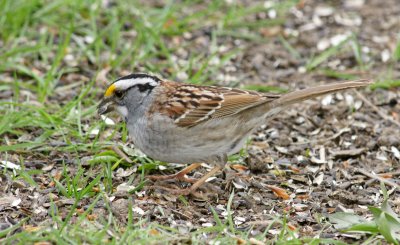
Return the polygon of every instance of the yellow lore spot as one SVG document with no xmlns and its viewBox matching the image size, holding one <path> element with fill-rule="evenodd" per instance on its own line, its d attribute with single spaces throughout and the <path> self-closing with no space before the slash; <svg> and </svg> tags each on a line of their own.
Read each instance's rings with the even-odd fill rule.
<svg viewBox="0 0 400 245">
<path fill-rule="evenodd" d="M 105 97 L 109 97 L 109 96 L 113 95 L 114 92 L 116 88 L 117 87 L 113 84 L 109 86 L 105 93 Z"/>
</svg>

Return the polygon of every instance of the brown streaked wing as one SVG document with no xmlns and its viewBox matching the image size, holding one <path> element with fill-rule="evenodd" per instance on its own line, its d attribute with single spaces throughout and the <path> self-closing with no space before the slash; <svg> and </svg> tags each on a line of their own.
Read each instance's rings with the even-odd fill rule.
<svg viewBox="0 0 400 245">
<path fill-rule="evenodd" d="M 213 114 L 212 118 L 220 118 L 233 115 L 238 113 L 244 110 L 273 100 L 280 97 L 277 95 L 271 95 L 260 93 L 253 91 L 247 91 L 236 89 L 226 88 L 222 88 L 222 92 L 224 97 L 224 100 L 221 107 Z"/>
<path fill-rule="evenodd" d="M 182 99 L 186 102 L 181 104 L 186 108 L 184 113 L 175 118 L 175 123 L 179 126 L 186 127 L 190 127 L 195 125 L 212 117 L 213 113 L 220 107 L 224 99 L 222 94 L 214 87 L 207 87 L 193 86 L 189 85 L 187 86 L 183 86 L 177 90 L 178 94 L 177 98 L 184 94 Z"/>
<path fill-rule="evenodd" d="M 245 91 L 237 89 L 210 86 L 206 87 L 190 85 L 181 85 L 175 91 L 174 96 L 169 96 L 169 99 L 164 108 L 165 112 L 173 118 L 178 126 L 185 127 L 191 127 L 210 119 L 216 118 L 220 118 L 236 114 L 243 110 L 256 106 L 275 99 L 279 97 L 279 95 L 269 95 L 260 93 L 253 91 Z"/>
</svg>

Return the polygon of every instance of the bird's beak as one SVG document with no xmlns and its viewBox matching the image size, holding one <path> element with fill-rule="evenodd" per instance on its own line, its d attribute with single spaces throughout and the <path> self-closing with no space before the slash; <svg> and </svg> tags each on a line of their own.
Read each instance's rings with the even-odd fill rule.
<svg viewBox="0 0 400 245">
<path fill-rule="evenodd" d="M 98 106 L 98 114 L 101 115 L 108 113 L 114 110 L 114 103 L 110 98 L 106 98 L 101 101 L 101 102 Z"/>
</svg>

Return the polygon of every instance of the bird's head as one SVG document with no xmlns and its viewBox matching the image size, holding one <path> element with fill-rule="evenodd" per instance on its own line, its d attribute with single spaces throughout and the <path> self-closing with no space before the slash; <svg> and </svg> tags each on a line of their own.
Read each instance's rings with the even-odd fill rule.
<svg viewBox="0 0 400 245">
<path fill-rule="evenodd" d="M 129 112 L 134 111 L 152 92 L 155 87 L 158 86 L 161 80 L 158 77 L 146 74 L 140 73 L 136 73 L 126 76 L 122 77 L 116 80 L 111 84 L 108 87 L 105 92 L 102 100 L 98 106 L 98 114 L 102 115 L 110 112 L 115 111 L 119 113 L 126 120 L 128 118 Z"/>
</svg>

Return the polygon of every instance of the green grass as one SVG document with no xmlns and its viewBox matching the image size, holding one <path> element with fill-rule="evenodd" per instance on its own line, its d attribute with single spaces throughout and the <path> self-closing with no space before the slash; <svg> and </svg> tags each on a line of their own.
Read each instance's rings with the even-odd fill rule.
<svg viewBox="0 0 400 245">
<path fill-rule="evenodd" d="M 331 57 L 338 54 L 338 52 L 352 39 L 349 37 L 347 38 L 339 43 L 340 44 L 334 45 L 332 46 L 309 60 L 306 66 L 306 69 L 309 71 L 313 70 L 319 66 L 319 65 L 327 60 Z"/>
<path fill-rule="evenodd" d="M 388 89 L 393 88 L 400 87 L 400 80 L 388 80 L 384 81 L 380 81 L 375 83 L 370 86 L 372 88 L 370 89 L 375 89 L 379 88 Z"/>
<path fill-rule="evenodd" d="M 334 222 L 336 228 L 348 233 L 360 233 L 371 234 L 370 241 L 374 240 L 378 235 L 382 235 L 389 243 L 398 245 L 400 240 L 400 218 L 393 210 L 390 205 L 388 201 L 389 196 L 385 185 L 381 181 L 381 187 L 384 198 L 381 207 L 374 207 L 372 206 L 368 207 L 369 211 L 373 214 L 373 220 L 367 220 L 364 218 L 351 213 L 339 212 L 331 215 L 329 219 L 333 224 Z"/>
<path fill-rule="evenodd" d="M 129 244 L 170 243 L 189 242 L 199 244 L 205 242 L 204 233 L 212 240 L 224 244 L 236 243 L 240 238 L 248 242 L 251 237 L 262 242 L 273 225 L 280 229 L 280 233 L 271 237 L 270 243 L 285 244 L 290 240 L 294 244 L 306 243 L 313 244 L 342 244 L 337 241 L 317 238 L 297 237 L 298 231 L 289 230 L 286 216 L 271 217 L 271 224 L 264 233 L 253 237 L 248 231 L 235 228 L 231 212 L 226 220 L 221 220 L 214 210 L 214 226 L 197 230 L 187 234 L 180 234 L 178 230 L 160 225 L 136 214 L 130 207 L 126 225 L 118 224 L 109 204 L 109 198 L 115 191 L 114 171 L 121 166 L 131 166 L 112 150 L 116 138 L 123 140 L 117 146 L 124 149 L 128 137 L 126 129 L 121 123 L 114 126 L 106 125 L 96 114 L 96 105 L 106 84 L 96 76 L 107 71 L 107 78 L 111 80 L 126 72 L 145 71 L 164 75 L 174 80 L 179 72 L 187 74 L 191 82 L 198 84 L 215 84 L 217 76 L 224 65 L 242 51 L 237 47 L 225 52 L 217 51 L 222 39 L 227 37 L 261 43 L 268 41 L 257 31 L 262 27 L 285 24 L 285 12 L 298 1 L 281 1 L 273 7 L 279 12 L 275 20 L 247 18 L 266 11 L 262 3 L 246 7 L 217 0 L 207 2 L 193 1 L 170 2 L 165 7 L 156 7 L 134 1 L 110 1 L 111 6 L 104 6 L 108 1 L 50 0 L 0 0 L 0 93 L 10 91 L 13 95 L 0 102 L 0 160 L 8 160 L 16 156 L 22 166 L 22 170 L 1 169 L 2 173 L 14 180 L 23 180 L 33 188 L 40 188 L 39 177 L 50 175 L 43 170 L 32 170 L 24 167 L 24 163 L 35 159 L 47 163 L 56 163 L 52 156 L 62 159 L 55 164 L 63 167 L 60 178 L 52 176 L 56 193 L 60 197 L 72 200 L 72 205 L 61 210 L 57 205 L 57 200 L 51 200 L 50 223 L 36 226 L 34 231 L 27 228 L 31 217 L 20 219 L 17 224 L 6 230 L 0 231 L 0 244 L 26 244 L 43 241 L 59 244 L 82 244 L 122 243 Z M 128 184 L 139 178 L 138 184 L 131 192 L 141 191 L 145 183 L 143 175 L 163 164 L 125 149 L 140 173 L 130 178 Z M 306 62 L 308 71 L 317 70 L 331 57 L 340 52 L 346 42 L 314 56 Z M 211 38 L 210 50 L 198 50 L 192 47 L 190 42 L 178 41 L 186 33 L 208 34 Z M 98 203 L 104 203 L 108 213 L 92 222 L 88 218 Z M 285 92 L 280 88 L 249 84 L 246 88 L 267 92 Z M 182 64 L 175 61 L 179 48 L 190 50 L 189 60 Z M 285 38 L 278 39 L 294 58 L 302 59 L 300 55 Z M 365 66 L 357 55 L 360 49 L 353 36 L 353 51 L 361 68 Z M 76 212 L 82 202 L 89 198 L 91 202 L 82 213 Z M 92 129 L 107 133 L 99 135 L 91 135 Z M 227 205 L 227 210 L 231 210 L 233 193 Z M 219 59 L 220 63 L 209 65 L 214 57 Z M 399 59 L 399 44 L 394 58 Z M 183 206 L 186 200 L 180 199 Z M 389 86 L 400 86 L 396 83 Z"/>
</svg>

